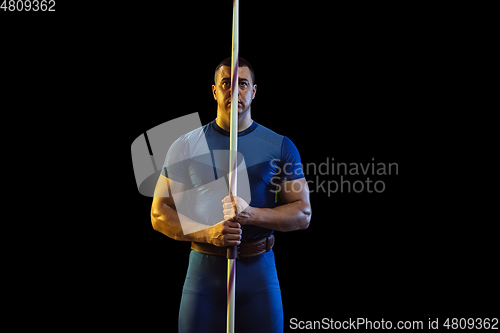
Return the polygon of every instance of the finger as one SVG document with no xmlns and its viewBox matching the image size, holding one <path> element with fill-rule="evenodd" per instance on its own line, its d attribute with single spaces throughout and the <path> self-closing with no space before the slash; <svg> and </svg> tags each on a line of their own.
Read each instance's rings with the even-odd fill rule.
<svg viewBox="0 0 500 333">
<path fill-rule="evenodd" d="M 223 239 L 223 242 L 225 246 L 232 246 L 239 245 L 241 242 L 241 236 L 239 235 L 225 235 Z"/>
<path fill-rule="evenodd" d="M 223 235 L 227 236 L 231 235 L 235 235 L 237 236 L 242 234 L 242 229 L 232 228 L 231 228 Z"/>
<path fill-rule="evenodd" d="M 234 222 L 226 220 L 227 221 L 224 221 L 226 226 L 230 227 L 231 228 L 241 229 L 241 227 L 240 223 L 236 222 Z"/>
<path fill-rule="evenodd" d="M 228 234 L 224 236 L 224 239 L 227 240 L 241 240 L 241 235 L 239 234 Z"/>
<path fill-rule="evenodd" d="M 222 203 L 231 203 L 232 201 L 231 202 L 231 198 L 230 196 L 226 196 L 223 200 L 222 198 Z"/>
<path fill-rule="evenodd" d="M 228 241 L 224 242 L 224 246 L 237 246 L 241 244 L 241 241 L 240 241 L 230 240 L 232 241 Z"/>
<path fill-rule="evenodd" d="M 233 209 L 233 207 L 232 203 L 224 203 L 223 205 L 223 209 L 227 210 L 228 209 Z"/>
</svg>

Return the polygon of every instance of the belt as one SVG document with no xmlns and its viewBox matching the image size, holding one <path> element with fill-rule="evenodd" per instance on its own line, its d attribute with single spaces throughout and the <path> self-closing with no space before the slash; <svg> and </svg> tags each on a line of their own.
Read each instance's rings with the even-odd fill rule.
<svg viewBox="0 0 500 333">
<path fill-rule="evenodd" d="M 275 239 L 274 234 L 270 234 L 270 235 L 254 241 L 250 241 L 242 242 L 237 248 L 237 258 L 243 258 L 256 256 L 261 254 L 265 252 L 269 252 L 274 245 Z M 197 252 L 204 254 L 226 257 L 227 253 L 227 247 L 218 247 L 211 244 L 203 243 L 191 242 L 191 249 Z"/>
</svg>

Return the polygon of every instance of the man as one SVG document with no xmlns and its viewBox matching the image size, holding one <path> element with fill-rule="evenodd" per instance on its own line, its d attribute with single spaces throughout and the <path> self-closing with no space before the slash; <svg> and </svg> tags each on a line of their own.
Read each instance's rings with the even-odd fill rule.
<svg viewBox="0 0 500 333">
<path fill-rule="evenodd" d="M 231 100 L 231 61 L 228 57 L 216 67 L 212 89 L 214 98 L 217 102 L 217 116 L 216 120 L 179 138 L 170 148 L 156 188 L 151 213 L 153 228 L 173 239 L 192 242 L 192 248 L 179 311 L 179 332 L 225 332 L 226 320 L 226 284 L 227 270 L 226 247 L 238 245 L 239 256 L 236 262 L 236 283 L 235 326 L 236 332 L 283 332 L 283 310 L 273 251 L 274 231 L 290 231 L 308 228 L 311 216 L 308 186 L 301 169 L 300 156 L 294 144 L 286 137 L 277 134 L 252 120 L 251 115 L 251 105 L 256 93 L 255 74 L 251 65 L 239 57 L 238 118 L 238 152 L 243 158 L 239 157 L 238 164 L 244 162 L 248 176 L 250 198 L 243 198 L 238 187 L 238 195 L 232 198 L 227 195 L 227 181 L 228 159 L 216 153 L 229 149 L 229 135 Z"/>
</svg>

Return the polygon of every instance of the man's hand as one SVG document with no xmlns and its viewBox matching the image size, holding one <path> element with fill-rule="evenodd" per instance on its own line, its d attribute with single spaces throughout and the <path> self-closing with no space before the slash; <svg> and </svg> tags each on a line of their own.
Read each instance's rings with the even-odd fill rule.
<svg viewBox="0 0 500 333">
<path fill-rule="evenodd" d="M 240 224 L 236 222 L 222 221 L 207 229 L 209 237 L 209 243 L 219 247 L 236 246 L 240 244 L 242 230 Z"/>
<path fill-rule="evenodd" d="M 223 207 L 224 219 L 227 221 L 237 221 L 244 225 L 249 219 L 251 215 L 251 208 L 247 202 L 243 199 L 239 197 L 233 196 L 230 192 L 230 195 L 225 197 L 222 201 Z"/>
</svg>

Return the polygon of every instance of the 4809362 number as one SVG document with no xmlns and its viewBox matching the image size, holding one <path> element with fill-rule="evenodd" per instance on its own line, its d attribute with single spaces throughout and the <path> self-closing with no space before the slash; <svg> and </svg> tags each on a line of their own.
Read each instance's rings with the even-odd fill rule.
<svg viewBox="0 0 500 333">
<path fill-rule="evenodd" d="M 55 0 L 4 0 L 1 5 L 0 8 L 5 11 L 55 11 Z"/>
<path fill-rule="evenodd" d="M 498 330 L 498 322 L 499 322 L 498 318 L 456 318 L 447 318 L 443 325 L 447 329 L 461 329 L 459 330 L 468 329 L 493 329 Z"/>
</svg>

